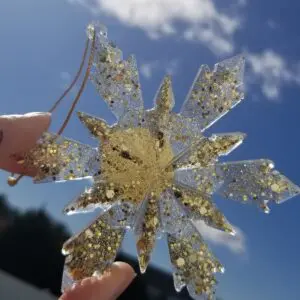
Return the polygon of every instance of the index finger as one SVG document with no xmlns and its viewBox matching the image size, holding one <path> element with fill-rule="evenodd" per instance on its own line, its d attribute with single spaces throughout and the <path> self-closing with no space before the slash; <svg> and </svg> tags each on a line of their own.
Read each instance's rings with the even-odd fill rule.
<svg viewBox="0 0 300 300">
<path fill-rule="evenodd" d="M 14 155 L 19 153 L 23 153 L 34 147 L 37 141 L 41 136 L 43 132 L 47 131 L 51 121 L 51 114 L 47 113 L 34 112 L 22 115 L 4 115 L 0 116 L 0 168 L 13 173 L 24 173 L 24 170 L 22 166 L 18 164 Z"/>
</svg>

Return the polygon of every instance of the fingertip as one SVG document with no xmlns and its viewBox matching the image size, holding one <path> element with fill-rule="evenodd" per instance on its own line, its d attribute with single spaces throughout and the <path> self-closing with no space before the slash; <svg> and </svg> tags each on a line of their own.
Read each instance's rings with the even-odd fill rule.
<svg viewBox="0 0 300 300">
<path fill-rule="evenodd" d="M 1 154 L 13 154 L 22 152 L 27 150 L 33 147 L 37 141 L 45 131 L 49 128 L 51 121 L 51 114 L 46 112 L 47 113 L 30 113 L 22 115 L 14 115 L 0 116 L 0 128 L 2 132 Z"/>
<path fill-rule="evenodd" d="M 136 276 L 137 275 L 134 270 L 128 263 L 122 262 L 117 261 L 112 264 L 112 270 L 121 274 L 125 277 L 133 280 Z"/>
<path fill-rule="evenodd" d="M 22 166 L 18 165 L 16 159 L 14 159 L 14 155 L 21 154 L 29 150 L 35 146 L 37 141 L 41 137 L 44 132 L 48 130 L 51 122 L 51 113 L 29 113 L 22 115 L 8 115 L 0 116 L 0 122 L 1 138 L 2 136 L 0 147 L 0 168 L 10 172 L 21 173 L 20 171 L 24 171 Z"/>
<path fill-rule="evenodd" d="M 114 262 L 111 267 L 110 270 L 103 275 L 99 277 L 92 277 L 84 279 L 80 282 L 75 285 L 71 289 L 67 291 L 61 296 L 60 300 L 79 300 L 83 299 L 90 300 L 109 300 L 116 299 L 123 293 L 133 280 L 136 276 L 133 268 L 129 264 L 121 262 Z"/>
<path fill-rule="evenodd" d="M 47 131 L 50 126 L 52 118 L 52 114 L 48 112 L 45 113 L 37 114 L 34 116 L 36 121 L 35 122 L 41 126 L 40 131 L 44 132 Z"/>
<path fill-rule="evenodd" d="M 24 119 L 25 119 L 28 125 L 24 127 L 26 128 L 26 127 L 32 130 L 31 135 L 32 135 L 32 139 L 35 143 L 41 136 L 45 131 L 47 131 L 50 125 L 52 116 L 51 113 L 47 112 L 41 112 L 43 113 L 38 112 L 34 112 L 32 113 L 28 113 L 24 115 Z"/>
</svg>

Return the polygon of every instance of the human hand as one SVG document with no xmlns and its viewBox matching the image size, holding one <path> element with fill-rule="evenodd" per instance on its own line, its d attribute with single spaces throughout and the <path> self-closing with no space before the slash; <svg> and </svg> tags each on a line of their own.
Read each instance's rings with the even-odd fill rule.
<svg viewBox="0 0 300 300">
<path fill-rule="evenodd" d="M 0 168 L 9 172 L 27 175 L 35 175 L 33 174 L 28 174 L 28 170 L 26 170 L 22 164 L 18 164 L 16 154 L 22 153 L 27 151 L 34 147 L 37 141 L 45 130 L 46 132 L 51 122 L 51 114 L 45 113 L 30 113 L 23 115 L 4 115 L 0 116 Z"/>
<path fill-rule="evenodd" d="M 18 158 L 14 154 L 26 152 L 32 148 L 41 136 L 48 128 L 51 122 L 51 115 L 47 113 L 31 113 L 24 115 L 10 115 L 0 116 L 0 168 L 9 172 L 33 176 L 35 175 L 29 173 L 33 171 L 26 170 L 23 166 L 17 163 Z M 125 263 L 119 262 L 115 262 L 112 266 L 111 271 L 103 276 L 97 277 L 87 278 L 76 284 L 62 295 L 59 300 L 111 300 L 115 299 L 125 290 L 135 277 L 135 273 L 131 266 Z"/>
<path fill-rule="evenodd" d="M 112 266 L 111 271 L 107 274 L 98 278 L 97 277 L 93 277 L 82 280 L 81 282 L 77 284 L 71 289 L 67 291 L 61 296 L 59 300 L 113 300 L 118 298 L 126 289 L 135 277 L 136 275 L 134 271 L 131 266 L 126 263 L 120 262 L 115 262 Z"/>
</svg>

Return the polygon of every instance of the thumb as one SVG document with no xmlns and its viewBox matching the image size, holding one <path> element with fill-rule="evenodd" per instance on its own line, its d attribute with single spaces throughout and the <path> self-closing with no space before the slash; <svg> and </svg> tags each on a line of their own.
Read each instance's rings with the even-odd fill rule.
<svg viewBox="0 0 300 300">
<path fill-rule="evenodd" d="M 20 173 L 21 166 L 17 164 L 15 159 L 11 155 L 25 152 L 31 149 L 36 143 L 38 139 L 39 139 L 43 132 L 47 131 L 51 121 L 51 114 L 47 113 L 35 112 L 33 113 L 28 113 L 24 115 L 4 115 L 0 116 L 0 168 L 4 169 L 10 172 Z"/>
<path fill-rule="evenodd" d="M 64 293 L 59 300 L 114 300 L 118 298 L 126 289 L 134 279 L 136 275 L 132 267 L 126 263 L 120 262 L 115 262 L 112 266 L 111 271 L 105 275 L 99 278 L 95 277 L 87 278 L 76 284 L 69 290 Z"/>
</svg>

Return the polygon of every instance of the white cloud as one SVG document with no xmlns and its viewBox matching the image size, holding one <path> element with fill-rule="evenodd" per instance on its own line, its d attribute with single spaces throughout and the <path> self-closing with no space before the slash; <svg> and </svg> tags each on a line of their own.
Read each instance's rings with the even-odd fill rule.
<svg viewBox="0 0 300 300">
<path fill-rule="evenodd" d="M 145 62 L 140 65 L 140 71 L 141 75 L 145 77 L 147 79 L 151 79 L 154 73 L 158 71 L 162 71 L 170 75 L 174 75 L 177 73 L 179 66 L 179 61 L 175 59 L 173 59 L 168 62 L 164 63 L 157 61 L 155 61 Z"/>
<path fill-rule="evenodd" d="M 277 29 L 278 28 L 278 24 L 274 21 L 270 19 L 267 21 L 267 26 L 271 29 Z"/>
<path fill-rule="evenodd" d="M 246 253 L 246 240 L 244 235 L 240 228 L 234 227 L 235 232 L 236 230 L 236 235 L 234 236 L 208 226 L 202 221 L 196 221 L 195 224 L 197 228 L 203 237 L 205 239 L 209 241 L 214 244 L 223 246 L 227 248 L 231 251 L 236 254 L 242 254 Z"/>
<path fill-rule="evenodd" d="M 217 53 L 229 53 L 233 52 L 234 48 L 234 45 L 232 41 L 227 38 L 224 38 L 220 36 L 216 38 L 215 34 L 211 28 L 201 29 L 197 26 L 195 28 L 191 27 L 184 32 L 184 37 L 188 40 L 200 40 L 203 42 L 208 45 L 212 52 Z"/>
<path fill-rule="evenodd" d="M 166 64 L 165 69 L 166 73 L 170 75 L 175 75 L 177 72 L 179 68 L 179 61 L 177 60 L 172 60 Z"/>
<path fill-rule="evenodd" d="M 262 52 L 254 54 L 255 53 L 249 53 L 247 57 L 252 73 L 250 76 L 250 81 L 257 81 L 261 82 L 261 89 L 263 93 L 267 99 L 276 101 L 279 98 L 281 89 L 283 85 L 293 83 L 300 85 L 300 70 L 290 65 L 283 56 L 280 55 L 271 49 L 267 49 Z"/>
<path fill-rule="evenodd" d="M 107 15 L 117 19 L 126 25 L 140 28 L 146 31 L 152 37 L 158 38 L 159 36 L 178 34 L 190 40 L 197 40 L 202 42 L 214 52 L 220 54 L 227 54 L 232 52 L 234 48 L 233 37 L 235 33 L 241 25 L 240 18 L 237 13 L 235 8 L 228 12 L 228 7 L 226 13 L 217 8 L 212 0 L 110 0 L 67 0 L 71 3 L 77 3 L 89 8 L 93 12 Z M 245 1 L 241 0 L 230 0 L 235 4 L 235 7 L 241 7 L 245 5 Z M 176 22 L 183 24 L 185 28 L 183 32 L 179 32 Z"/>
<path fill-rule="evenodd" d="M 157 68 L 157 62 L 149 62 L 141 64 L 140 68 L 140 72 L 146 79 L 150 79 L 152 77 L 154 69 Z"/>
</svg>

